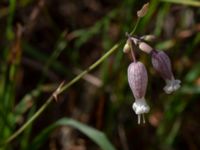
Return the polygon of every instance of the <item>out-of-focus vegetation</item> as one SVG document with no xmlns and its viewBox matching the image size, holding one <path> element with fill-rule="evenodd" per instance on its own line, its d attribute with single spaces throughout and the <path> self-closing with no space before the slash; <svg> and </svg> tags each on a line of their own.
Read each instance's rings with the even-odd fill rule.
<svg viewBox="0 0 200 150">
<path fill-rule="evenodd" d="M 163 92 L 164 82 L 152 67 L 150 59 L 145 53 L 137 51 L 137 56 L 147 67 L 149 78 L 147 94 L 147 100 L 151 107 L 151 110 L 147 117 L 148 122 L 143 125 L 137 125 L 137 117 L 132 110 L 133 96 L 127 82 L 127 67 L 131 60 L 122 52 L 123 43 L 114 53 L 92 72 L 86 74 L 80 81 L 73 85 L 66 91 L 59 95 L 57 102 L 53 102 L 34 122 L 29 124 L 22 133 L 9 143 L 4 142 L 34 115 L 63 80 L 67 83 L 90 65 L 94 63 L 115 44 L 126 39 L 125 32 L 131 32 L 137 20 L 136 12 L 148 1 L 140 0 L 108 0 L 35 0 L 0 0 L 0 150 L 18 149 L 22 150 L 31 149 L 69 150 L 102 149 L 106 150 L 159 149 L 169 150 L 176 149 L 188 149 L 195 150 L 200 149 L 200 100 L 200 49 L 200 2 L 196 0 L 151 0 L 147 14 L 139 24 L 135 34 L 141 36 L 147 34 L 155 35 L 158 39 L 150 45 L 158 49 L 163 50 L 170 56 L 175 76 L 182 81 L 182 87 L 175 93 L 167 95 Z"/>
</svg>

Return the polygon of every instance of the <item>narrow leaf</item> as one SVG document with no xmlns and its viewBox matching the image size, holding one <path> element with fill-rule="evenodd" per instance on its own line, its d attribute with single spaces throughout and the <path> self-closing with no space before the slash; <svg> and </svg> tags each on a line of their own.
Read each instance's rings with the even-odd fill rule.
<svg viewBox="0 0 200 150">
<path fill-rule="evenodd" d="M 194 0 L 162 0 L 160 1 L 167 2 L 174 3 L 186 5 L 192 5 L 190 6 L 200 7 L 200 1 Z"/>
<path fill-rule="evenodd" d="M 75 120 L 68 118 L 63 118 L 59 120 L 45 129 L 36 137 L 32 143 L 32 145 L 30 146 L 32 150 L 34 149 L 38 149 L 41 145 L 41 144 L 45 142 L 45 141 L 48 137 L 52 130 L 59 126 L 63 126 L 65 125 L 70 126 L 74 128 L 79 130 L 81 132 L 87 136 L 94 142 L 103 150 L 115 150 L 115 149 L 112 145 L 107 138 L 104 133 L 86 125 Z"/>
</svg>

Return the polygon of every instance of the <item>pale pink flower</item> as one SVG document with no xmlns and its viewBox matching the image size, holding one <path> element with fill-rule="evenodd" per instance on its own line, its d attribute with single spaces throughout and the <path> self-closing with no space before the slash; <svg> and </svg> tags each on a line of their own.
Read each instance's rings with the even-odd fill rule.
<svg viewBox="0 0 200 150">
<path fill-rule="evenodd" d="M 133 62 L 129 65 L 128 70 L 128 82 L 133 94 L 135 98 L 135 101 L 132 106 L 133 109 L 138 116 L 138 124 L 140 124 L 141 116 L 143 117 L 143 121 L 145 124 L 145 121 L 144 114 L 149 112 L 150 110 L 150 108 L 146 102 L 145 97 L 147 85 L 148 79 L 147 72 L 145 66 L 140 62 Z"/>
<path fill-rule="evenodd" d="M 153 50 L 151 53 L 152 59 L 152 63 L 154 68 L 161 76 L 165 81 L 166 82 L 166 86 L 163 88 L 166 93 L 169 94 L 175 91 L 180 88 L 180 84 L 181 82 L 180 80 L 176 80 L 174 77 L 173 72 L 172 74 L 171 62 L 169 58 L 166 53 L 162 52 L 164 51 L 159 51 Z"/>
</svg>

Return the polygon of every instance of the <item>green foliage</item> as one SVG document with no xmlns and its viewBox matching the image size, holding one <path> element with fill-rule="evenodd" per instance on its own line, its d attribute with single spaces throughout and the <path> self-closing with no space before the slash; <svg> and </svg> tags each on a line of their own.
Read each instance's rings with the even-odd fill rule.
<svg viewBox="0 0 200 150">
<path fill-rule="evenodd" d="M 200 7 L 200 2 L 197 0 L 162 0 L 160 1 L 167 2 L 180 4 L 189 5 L 193 6 Z"/>
<path fill-rule="evenodd" d="M 42 6 L 39 2 L 44 1 L 22 0 L 0 1 L 0 50 L 0 146 L 0 150 L 22 149 L 41 149 L 46 143 L 52 145 L 48 140 L 52 132 L 59 126 L 69 126 L 78 130 L 99 146 L 102 150 L 127 149 L 181 149 L 185 147 L 189 149 L 199 149 L 199 110 L 200 78 L 199 47 L 200 43 L 199 24 L 200 11 L 195 7 L 200 7 L 200 2 L 196 0 L 151 0 L 147 15 L 138 22 L 136 18 L 136 12 L 145 1 L 126 0 L 117 2 L 113 1 L 105 2 L 96 1 L 90 5 L 84 1 L 79 4 L 75 1 L 54 1 L 49 1 Z M 130 32 L 137 23 L 136 35 L 152 34 L 157 36 L 157 40 L 149 44 L 157 49 L 166 51 L 171 58 L 174 73 L 182 82 L 182 86 L 179 91 L 170 95 L 163 94 L 164 83 L 154 71 L 149 58 L 143 53 L 137 52 L 138 59 L 143 61 L 147 67 L 149 78 L 149 82 L 147 94 L 147 99 L 151 106 L 151 111 L 148 117 L 150 122 L 143 127 L 139 127 L 136 122 L 136 117 L 132 110 L 133 97 L 127 83 L 127 67 L 130 61 L 122 52 L 123 44 L 126 39 L 125 32 Z M 57 104 L 51 95 L 64 79 L 65 85 L 60 92 Z M 24 26 L 22 36 L 16 34 L 20 31 L 16 24 L 20 23 Z M 82 123 L 72 118 L 83 119 L 86 123 Z M 100 87 L 95 84 L 96 80 L 102 83 Z M 66 114 L 69 118 L 58 119 Z M 33 14 L 37 14 L 35 19 L 30 19 Z M 50 103 L 52 104 L 47 111 L 44 111 Z M 76 70 L 84 70 L 80 75 Z M 86 147 L 92 149 L 87 142 Z M 70 6 L 70 10 L 64 8 Z M 50 100 L 46 100 L 50 94 Z M 56 114 L 54 119 L 52 112 Z M 79 81 L 83 77 L 84 81 Z M 107 135 L 112 142 L 108 140 Z"/>
<path fill-rule="evenodd" d="M 8 40 L 12 40 L 14 37 L 14 35 L 12 27 L 13 20 L 15 11 L 16 3 L 16 1 L 14 0 L 9 0 L 10 5 L 9 6 L 9 13 L 7 22 L 6 35 L 6 36 Z"/>
<path fill-rule="evenodd" d="M 87 136 L 93 141 L 103 150 L 115 150 L 115 149 L 112 145 L 108 140 L 104 133 L 101 132 L 95 129 L 77 121 L 69 118 L 63 118 L 57 121 L 53 124 L 49 126 L 36 137 L 33 141 L 29 149 L 36 150 L 43 144 L 46 139 L 47 141 L 47 139 L 49 135 L 53 130 L 54 129 L 59 126 L 70 126 L 74 128 L 79 130 L 81 132 Z"/>
</svg>

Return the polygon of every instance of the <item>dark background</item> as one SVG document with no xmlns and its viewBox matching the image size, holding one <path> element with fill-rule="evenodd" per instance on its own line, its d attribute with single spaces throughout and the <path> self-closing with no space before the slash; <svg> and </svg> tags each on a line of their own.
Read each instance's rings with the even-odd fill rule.
<svg viewBox="0 0 200 150">
<path fill-rule="evenodd" d="M 58 102 L 53 102 L 23 133 L 2 149 L 31 149 L 31 144 L 36 136 L 40 135 L 42 130 L 49 126 L 59 119 L 65 117 L 72 118 L 99 130 L 105 133 L 113 146 L 120 150 L 131 150 L 135 149 L 142 150 L 152 149 L 175 150 L 198 150 L 200 146 L 200 100 L 200 64 L 199 60 L 200 56 L 200 17 L 199 2 L 191 4 L 172 3 L 152 0 L 147 14 L 141 21 L 135 34 L 139 36 L 151 34 L 156 36 L 156 40 L 150 43 L 154 48 L 165 51 L 171 58 L 174 76 L 182 81 L 180 89 L 172 94 L 168 95 L 164 93 L 163 89 L 165 82 L 155 71 L 152 67 L 150 56 L 142 52 L 136 51 L 137 59 L 143 62 L 147 68 L 149 81 L 146 96 L 147 101 L 151 107 L 151 111 L 146 117 L 147 124 L 138 125 L 136 116 L 132 109 L 133 97 L 127 81 L 127 68 L 131 61 L 130 57 L 123 53 L 123 45 L 100 65 L 95 69 L 59 96 Z M 67 83 L 99 58 L 115 44 L 122 40 L 126 40 L 125 32 L 131 32 L 137 20 L 137 11 L 148 1 L 126 0 L 56 0 L 0 0 L 0 7 L 0 113 L 0 141 L 3 141 L 27 121 L 47 99 L 54 90 L 63 80 Z M 51 131 L 38 145 L 38 149 L 63 150 L 96 150 L 100 148 L 85 135 L 70 126 L 62 126 Z"/>
</svg>

